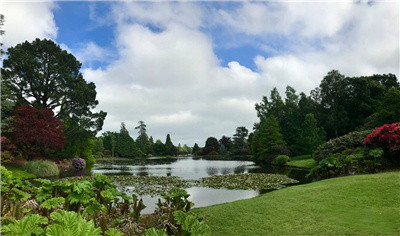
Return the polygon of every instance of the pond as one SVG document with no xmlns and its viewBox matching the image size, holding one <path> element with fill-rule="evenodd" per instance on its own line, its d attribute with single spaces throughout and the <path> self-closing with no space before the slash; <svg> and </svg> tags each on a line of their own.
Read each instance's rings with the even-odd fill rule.
<svg viewBox="0 0 400 236">
<path fill-rule="evenodd" d="M 197 180 L 201 178 L 217 175 L 253 173 L 275 173 L 287 175 L 289 177 L 298 180 L 301 184 L 309 181 L 305 177 L 309 170 L 286 168 L 282 169 L 261 167 L 250 161 L 242 161 L 208 160 L 190 157 L 168 158 L 160 158 L 154 157 L 153 158 L 141 159 L 104 161 L 96 163 L 90 171 L 85 174 L 92 175 L 96 173 L 107 175 L 113 175 L 152 176 L 176 176 L 186 180 Z M 194 186 L 185 189 L 190 195 L 189 200 L 195 203 L 195 207 L 199 207 L 206 206 L 243 199 L 251 198 L 270 191 L 271 190 L 238 190 L 218 189 Z M 146 206 L 144 213 L 152 213 L 159 196 L 152 197 L 150 196 L 141 196 Z M 119 186 L 124 191 L 129 192 L 133 191 L 134 187 L 126 184 Z"/>
</svg>

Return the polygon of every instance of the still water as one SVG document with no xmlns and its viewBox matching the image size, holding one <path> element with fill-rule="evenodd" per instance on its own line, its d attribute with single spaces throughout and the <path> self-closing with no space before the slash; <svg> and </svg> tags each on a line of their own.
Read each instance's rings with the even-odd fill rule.
<svg viewBox="0 0 400 236">
<path fill-rule="evenodd" d="M 91 174 L 98 173 L 108 175 L 125 175 L 148 176 L 175 176 L 189 180 L 193 180 L 214 175 L 236 174 L 245 173 L 275 173 L 284 174 L 303 183 L 309 181 L 304 177 L 308 172 L 307 170 L 291 169 L 287 169 L 262 168 L 249 161 L 231 161 L 211 160 L 199 159 L 191 157 L 169 158 L 159 158 L 155 157 L 146 159 L 134 159 L 125 161 L 106 161 L 96 163 L 91 170 Z M 192 187 L 185 190 L 190 194 L 189 200 L 195 203 L 195 207 L 201 207 L 255 197 L 268 191 L 262 190 L 238 190 L 216 189 L 201 187 Z M 159 197 L 142 196 L 144 203 L 147 206 L 143 213 L 151 213 L 155 210 L 155 205 Z M 133 189 L 133 186 L 122 186 L 128 191 Z"/>
</svg>

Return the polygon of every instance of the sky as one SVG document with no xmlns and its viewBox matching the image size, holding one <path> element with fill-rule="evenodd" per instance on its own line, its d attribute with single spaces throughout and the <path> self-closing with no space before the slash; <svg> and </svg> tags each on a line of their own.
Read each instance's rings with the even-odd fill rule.
<svg viewBox="0 0 400 236">
<path fill-rule="evenodd" d="M 294 87 L 298 93 L 303 92 L 307 94 L 318 85 L 323 77 L 331 70 L 335 69 L 347 76 L 355 76 L 392 73 L 399 77 L 399 3 L 395 1 L 334 1 L 329 3 L 318 1 L 227 2 L 197 1 L 180 2 L 88 1 L 71 2 L 61 1 L 17 1 L 3 0 L 0 12 L 5 15 L 5 23 L 3 28 L 6 32 L 2 39 L 5 49 L 27 40 L 32 41 L 36 38 L 48 38 L 53 40 L 65 50 L 75 55 L 82 64 L 81 72 L 86 80 L 95 83 L 99 104 L 96 109 L 108 112 L 102 131 L 119 131 L 121 121 L 125 123 L 132 137 L 138 135 L 134 128 L 141 119 L 147 124 L 148 134 L 164 142 L 168 132 L 176 146 L 178 143 L 192 145 L 196 142 L 202 147 L 207 137 L 233 136 L 237 126 L 244 126 L 251 130 L 257 118 L 254 106 L 264 96 L 268 96 L 272 88 L 277 87 L 283 97 L 287 85 Z"/>
</svg>

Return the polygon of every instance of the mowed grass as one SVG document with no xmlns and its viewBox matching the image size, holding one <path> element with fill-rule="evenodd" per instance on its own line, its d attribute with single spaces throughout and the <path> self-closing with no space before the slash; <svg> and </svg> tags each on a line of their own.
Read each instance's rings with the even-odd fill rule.
<svg viewBox="0 0 400 236">
<path fill-rule="evenodd" d="M 203 217 L 210 227 L 213 235 L 338 235 L 400 235 L 400 171 L 375 174 L 342 177 L 325 180 L 308 184 L 295 186 L 275 191 L 250 199 L 195 209 L 193 210 Z"/>
<path fill-rule="evenodd" d="M 310 156 L 312 155 L 301 155 L 303 156 L 299 156 L 291 157 L 291 161 L 288 162 L 287 165 L 292 166 L 300 167 L 311 168 L 315 167 L 316 163 L 314 159 Z"/>
</svg>

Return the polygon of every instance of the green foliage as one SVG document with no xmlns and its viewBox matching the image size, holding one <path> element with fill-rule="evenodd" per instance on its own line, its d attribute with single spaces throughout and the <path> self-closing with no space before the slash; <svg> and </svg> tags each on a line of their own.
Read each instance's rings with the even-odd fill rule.
<svg viewBox="0 0 400 236">
<path fill-rule="evenodd" d="M 165 150 L 165 146 L 162 142 L 162 141 L 158 139 L 153 146 L 154 151 L 156 155 L 160 156 L 164 155 Z"/>
<path fill-rule="evenodd" d="M 40 206 L 43 208 L 50 210 L 54 209 L 59 207 L 60 205 L 65 203 L 65 198 L 61 197 L 56 197 L 58 198 L 52 198 L 44 201 Z"/>
<path fill-rule="evenodd" d="M 323 143 L 325 139 L 324 132 L 322 129 L 317 126 L 317 121 L 314 117 L 314 115 L 310 113 L 311 114 L 307 114 L 301 127 L 300 135 L 298 143 L 306 154 L 312 154 L 315 149 L 321 144 Z"/>
<path fill-rule="evenodd" d="M 214 176 L 206 177 L 202 178 L 198 181 L 202 187 L 216 188 L 218 189 L 222 188 L 229 189 L 246 190 L 273 189 L 277 189 L 284 188 L 286 184 L 291 184 L 299 182 L 284 175 L 275 174 L 253 173 L 247 173 L 245 174 L 216 175 Z"/>
<path fill-rule="evenodd" d="M 123 236 L 125 235 L 114 228 L 112 228 L 108 229 L 106 232 L 105 230 L 105 235 L 108 236 Z"/>
<path fill-rule="evenodd" d="M 279 131 L 278 121 L 272 116 L 268 116 L 260 125 L 260 129 L 256 131 L 252 141 L 252 151 L 255 156 L 257 161 L 266 162 L 271 163 L 275 157 L 273 153 L 271 152 L 273 147 L 279 145 L 285 145 L 285 141 L 283 140 L 282 135 Z"/>
<path fill-rule="evenodd" d="M 2 166 L 1 194 L 2 233 L 6 235 L 58 235 L 120 235 L 129 234 L 142 235 L 147 226 L 154 227 L 141 222 L 141 213 L 145 206 L 142 199 L 133 194 L 130 198 L 126 194 L 118 191 L 116 187 L 107 176 L 96 174 L 89 180 L 61 181 L 51 181 L 47 179 L 35 179 L 36 188 L 30 182 L 12 178 L 12 173 Z M 172 189 L 170 195 L 164 196 L 165 202 L 159 204 L 159 211 L 152 217 L 156 217 L 153 221 L 165 226 L 169 225 L 175 233 L 179 227 L 174 221 L 173 213 L 178 210 L 189 211 L 193 203 L 187 200 L 189 196 L 185 190 L 179 189 Z M 171 181 L 166 179 L 162 181 L 171 187 Z M 39 219 L 39 215 L 46 216 Z"/>
<path fill-rule="evenodd" d="M 175 146 L 174 146 L 172 142 L 169 134 L 167 134 L 165 145 L 165 147 L 164 154 L 168 156 L 168 155 L 173 156 L 175 156 L 177 154 L 177 150 Z"/>
<path fill-rule="evenodd" d="M 197 154 L 200 150 L 200 148 L 197 143 L 195 143 L 192 149 L 192 154 Z"/>
<path fill-rule="evenodd" d="M 239 154 L 240 150 L 246 148 L 247 150 L 248 146 L 247 139 L 249 131 L 243 126 L 236 128 L 236 132 L 233 136 L 233 139 L 232 150 L 235 154 Z M 218 151 L 218 150 L 219 149 L 215 150 Z"/>
<path fill-rule="evenodd" d="M 330 140 L 327 142 L 319 146 L 314 153 L 313 156 L 317 163 L 322 160 L 336 153 L 338 153 L 348 149 L 352 149 L 360 147 L 364 146 L 363 145 L 363 139 L 367 137 L 367 135 L 372 132 L 369 130 L 365 130 L 367 131 L 360 131 L 352 132 L 346 135 Z"/>
<path fill-rule="evenodd" d="M 195 215 L 181 211 L 177 211 L 173 213 L 175 218 L 174 218 L 176 222 L 181 228 L 182 232 L 180 232 L 184 235 L 193 235 L 204 236 L 211 235 L 211 233 L 210 229 L 207 224 L 203 222 L 198 220 L 198 219 Z"/>
<path fill-rule="evenodd" d="M 1 91 L 0 95 L 1 99 L 1 116 L 2 114 L 1 121 L 1 133 L 5 133 L 5 131 L 10 131 L 8 130 L 8 126 L 12 121 L 12 112 L 14 107 L 17 100 L 15 95 L 14 95 L 10 89 L 10 85 L 3 79 L 0 80 Z M 3 154 L 2 156 L 2 162 L 3 160 Z"/>
<path fill-rule="evenodd" d="M 331 155 L 331 156 L 321 160 L 316 167 L 311 170 L 309 175 L 314 177 L 316 179 L 322 179 L 334 177 L 344 175 L 362 173 L 374 173 L 384 168 L 387 161 L 384 157 L 384 153 L 382 149 L 375 149 L 371 150 L 364 148 L 358 148 L 356 149 L 350 149 Z"/>
<path fill-rule="evenodd" d="M 26 235 L 30 236 L 31 235 L 39 235 L 44 233 L 44 229 L 40 226 L 48 223 L 48 218 L 33 214 L 19 220 L 15 220 L 10 224 L 6 225 L 2 225 L 1 229 L 1 233 L 4 235 L 27 236 Z"/>
<path fill-rule="evenodd" d="M 378 111 L 377 111 L 376 115 L 379 123 L 375 125 L 377 126 L 387 124 L 395 123 L 400 121 L 400 92 L 399 88 L 391 88 L 386 94 L 383 100 L 382 105 Z"/>
<path fill-rule="evenodd" d="M 115 155 L 123 157 L 131 157 L 142 156 L 140 149 L 138 149 L 132 137 L 130 136 L 128 131 L 125 126 L 124 122 L 122 122 L 121 125 L 120 133 L 116 135 L 115 136 Z"/>
<path fill-rule="evenodd" d="M 163 229 L 159 229 L 152 228 L 148 229 L 145 232 L 143 236 L 168 236 L 168 235 Z"/>
<path fill-rule="evenodd" d="M 37 161 L 30 161 L 24 164 L 23 168 L 28 172 L 33 174 L 37 176 L 38 177 L 46 177 L 57 176 L 59 175 L 59 171 L 58 167 L 54 162 L 46 160 L 39 160 Z"/>
<path fill-rule="evenodd" d="M 75 212 L 69 211 L 62 211 L 60 212 L 54 212 L 51 214 L 51 218 L 55 223 L 47 227 L 46 232 L 48 236 L 68 236 L 72 235 L 81 236 L 93 236 L 98 235 L 100 236 L 102 232 L 100 228 L 96 228 L 93 221 L 86 222 L 80 215 Z"/>
<path fill-rule="evenodd" d="M 276 164 L 280 166 L 284 166 L 289 160 L 290 162 L 290 157 L 286 155 L 281 155 L 277 156 L 275 160 Z"/>
</svg>

